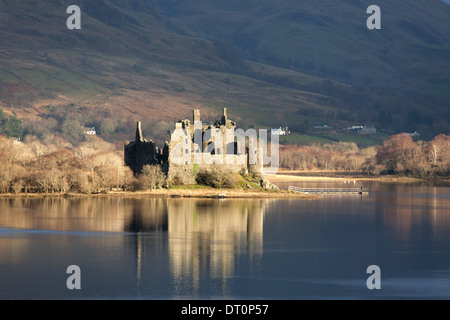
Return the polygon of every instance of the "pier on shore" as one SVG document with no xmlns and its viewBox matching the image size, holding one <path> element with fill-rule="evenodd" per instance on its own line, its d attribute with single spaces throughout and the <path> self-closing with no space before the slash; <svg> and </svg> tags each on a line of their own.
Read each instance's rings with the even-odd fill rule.
<svg viewBox="0 0 450 320">
<path fill-rule="evenodd" d="M 368 194 L 368 190 L 365 188 L 302 188 L 291 186 L 289 186 L 288 190 L 291 191 L 307 194 L 334 194 L 338 195 L 343 194 Z"/>
</svg>

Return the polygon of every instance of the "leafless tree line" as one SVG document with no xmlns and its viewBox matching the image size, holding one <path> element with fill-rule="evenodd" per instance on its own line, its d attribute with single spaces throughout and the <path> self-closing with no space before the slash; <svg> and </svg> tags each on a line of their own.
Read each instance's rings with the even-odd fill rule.
<svg viewBox="0 0 450 320">
<path fill-rule="evenodd" d="M 332 144 L 305 146 L 281 146 L 280 153 L 280 166 L 286 169 L 304 171 L 324 170 L 335 171 L 360 171 L 370 175 L 395 174 L 413 176 L 422 178 L 431 177 L 448 177 L 450 173 L 450 136 L 443 134 L 436 136 L 432 141 L 414 141 L 406 132 L 388 138 L 382 145 L 359 149 L 355 143 L 349 142 L 340 142 Z"/>
<path fill-rule="evenodd" d="M 84 142 L 75 147 L 60 137 L 54 136 L 41 140 L 34 136 L 28 135 L 21 142 L 4 136 L 0 136 L 0 193 L 29 193 L 33 192 L 48 193 L 100 193 L 115 189 L 133 191 L 167 187 L 166 177 L 157 166 L 147 166 L 140 177 L 135 177 L 130 169 L 124 165 L 122 150 L 117 150 L 115 146 L 95 136 L 87 138 Z M 371 175 L 396 174 L 420 177 L 450 177 L 450 136 L 442 134 L 427 142 L 423 141 L 414 142 L 408 134 L 398 134 L 387 139 L 382 145 L 360 149 L 355 143 L 343 142 L 323 145 L 303 146 L 280 146 L 280 166 L 290 170 L 311 171 L 318 170 L 341 171 L 359 171 Z"/>
<path fill-rule="evenodd" d="M 122 153 L 116 150 L 114 146 L 96 137 L 90 138 L 75 148 L 61 138 L 56 136 L 52 139 L 41 141 L 34 136 L 26 136 L 23 141 L 14 140 L 0 135 L 0 193 L 10 192 L 17 193 L 25 192 L 60 193 L 74 192 L 79 193 L 97 193 L 115 189 L 122 189 L 131 188 L 135 179 L 130 169 L 124 165 Z"/>
</svg>

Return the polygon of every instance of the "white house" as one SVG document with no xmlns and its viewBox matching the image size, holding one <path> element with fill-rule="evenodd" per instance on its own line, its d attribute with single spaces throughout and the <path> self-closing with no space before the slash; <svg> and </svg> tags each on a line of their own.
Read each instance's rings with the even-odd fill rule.
<svg viewBox="0 0 450 320">
<path fill-rule="evenodd" d="M 289 134 L 288 127 L 284 128 L 281 127 L 277 129 L 271 129 L 272 135 L 276 135 L 281 136 L 287 135 Z"/>
<path fill-rule="evenodd" d="M 96 132 L 95 127 L 90 127 L 92 128 L 85 128 L 84 130 L 84 134 L 87 135 L 96 135 Z"/>
<path fill-rule="evenodd" d="M 362 129 L 358 130 L 358 133 L 361 134 L 376 134 L 376 129 L 374 125 L 372 124 L 366 124 Z"/>
<path fill-rule="evenodd" d="M 352 126 L 347 127 L 347 130 L 356 131 L 364 128 L 364 126 L 356 125 Z"/>
</svg>

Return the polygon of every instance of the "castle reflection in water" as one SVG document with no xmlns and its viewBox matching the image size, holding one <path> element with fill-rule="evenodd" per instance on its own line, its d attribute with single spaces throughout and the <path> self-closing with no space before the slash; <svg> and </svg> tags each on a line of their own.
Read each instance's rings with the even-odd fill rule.
<svg viewBox="0 0 450 320">
<path fill-rule="evenodd" d="M 120 198 L 42 198 L 40 199 L 0 199 L 0 228 L 19 230 L 26 232 L 47 231 L 65 234 L 80 233 L 116 233 L 123 236 L 123 246 L 133 246 L 127 248 L 135 251 L 137 285 L 145 271 L 142 266 L 148 252 L 158 247 L 168 251 L 169 267 L 175 286 L 188 283 L 193 287 L 206 272 L 207 277 L 225 279 L 233 276 L 235 264 L 235 255 L 240 254 L 248 255 L 250 260 L 260 257 L 263 252 L 263 226 L 265 209 L 269 200 L 240 200 L 228 199 L 224 200 L 202 199 Z M 25 258 L 30 243 L 16 239 L 11 239 L 0 244 L 0 256 L 17 259 Z M 148 236 L 157 234 L 156 239 L 159 245 L 147 245 Z"/>
</svg>

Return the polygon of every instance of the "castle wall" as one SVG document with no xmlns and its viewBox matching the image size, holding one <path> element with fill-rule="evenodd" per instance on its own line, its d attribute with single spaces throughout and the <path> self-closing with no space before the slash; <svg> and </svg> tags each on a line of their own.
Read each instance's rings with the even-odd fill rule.
<svg viewBox="0 0 450 320">
<path fill-rule="evenodd" d="M 187 165 L 183 165 L 169 164 L 168 179 L 175 182 L 187 185 L 191 185 L 196 184 L 196 175 L 199 171 L 204 170 L 210 171 L 219 166 L 216 164 L 194 164 L 192 163 Z M 247 165 L 244 161 L 244 164 L 221 164 L 220 168 L 226 171 L 233 173 L 240 173 L 247 170 Z"/>
</svg>

